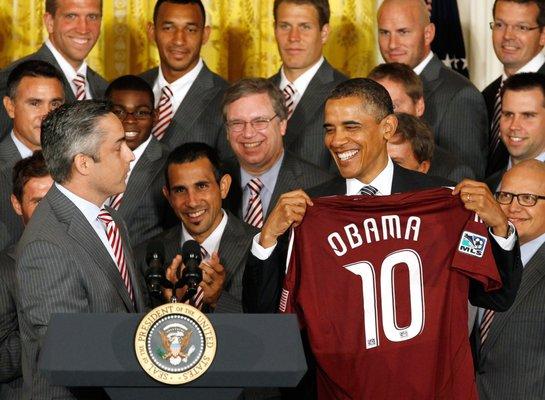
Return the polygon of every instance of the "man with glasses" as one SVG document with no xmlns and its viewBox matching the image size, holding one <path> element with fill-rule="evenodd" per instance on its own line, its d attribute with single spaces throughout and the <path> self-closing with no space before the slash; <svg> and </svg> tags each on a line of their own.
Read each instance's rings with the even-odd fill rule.
<svg viewBox="0 0 545 400">
<path fill-rule="evenodd" d="M 151 133 L 156 117 L 154 109 L 154 96 L 150 87 L 143 79 L 133 75 L 127 75 L 116 79 L 107 87 L 106 98 L 113 103 L 112 112 L 121 120 L 125 133 L 125 140 L 135 157 L 130 163 L 130 167 L 127 179 L 127 186 L 125 192 L 111 197 L 107 202 L 111 207 L 117 210 L 126 223 L 132 247 L 156 235 L 174 224 L 176 220 L 170 209 L 166 200 L 162 194 L 162 188 L 164 184 L 164 176 L 163 171 L 169 151 L 168 147 L 154 138 Z"/>
<path fill-rule="evenodd" d="M 487 178 L 486 182 L 493 192 L 497 189 L 505 171 L 522 161 L 534 158 L 545 162 L 545 75 L 538 73 L 520 73 L 509 77 L 503 84 L 501 102 L 502 110 L 499 124 L 500 138 L 508 153 L 507 165 Z"/>
<path fill-rule="evenodd" d="M 228 209 L 251 225 L 261 229 L 266 216 L 281 194 L 297 189 L 305 189 L 326 181 L 332 177 L 328 173 L 284 150 L 283 138 L 286 132 L 288 113 L 283 94 L 273 82 L 262 78 L 247 78 L 239 81 L 226 90 L 223 105 L 223 110 L 228 140 L 237 158 L 228 162 L 227 169 L 234 181 L 226 203 Z"/>
<path fill-rule="evenodd" d="M 493 9 L 493 20 L 490 25 L 494 50 L 499 60 L 503 65 L 503 74 L 486 87 L 483 92 L 486 102 L 490 126 L 488 161 L 486 176 L 490 175 L 506 166 L 509 158 L 508 150 L 500 138 L 500 119 L 502 107 L 500 95 L 501 86 L 507 78 L 517 73 L 528 72 L 534 72 L 545 73 L 545 57 L 542 52 L 545 41 L 545 0 L 496 0 Z"/>
<path fill-rule="evenodd" d="M 501 185 L 502 189 L 496 193 L 496 198 L 507 217 L 516 227 L 519 236 L 521 257 L 524 268 L 520 287 L 513 306 L 505 313 L 493 313 L 488 310 L 480 310 L 480 326 L 475 342 L 477 346 L 476 378 L 480 399 L 545 399 L 545 389 L 543 383 L 545 379 L 545 344 L 543 340 L 545 321 L 545 244 L 545 164 L 537 160 L 526 160 L 517 164 L 504 175 Z"/>
</svg>

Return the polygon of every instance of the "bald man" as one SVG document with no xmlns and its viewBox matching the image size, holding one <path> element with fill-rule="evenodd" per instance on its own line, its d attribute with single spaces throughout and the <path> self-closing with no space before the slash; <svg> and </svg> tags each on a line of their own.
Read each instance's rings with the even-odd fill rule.
<svg viewBox="0 0 545 400">
<path fill-rule="evenodd" d="M 435 26 L 430 21 L 429 12 L 423 0 L 385 0 L 378 10 L 379 48 L 385 61 L 404 63 L 413 69 L 421 78 L 424 86 L 424 98 L 426 106 L 423 117 L 429 124 L 434 132 L 436 144 L 451 152 L 472 168 L 477 178 L 483 178 L 486 164 L 488 144 L 488 119 L 483 96 L 469 80 L 444 65 L 441 61 L 431 50 L 431 44 L 435 35 Z"/>
</svg>

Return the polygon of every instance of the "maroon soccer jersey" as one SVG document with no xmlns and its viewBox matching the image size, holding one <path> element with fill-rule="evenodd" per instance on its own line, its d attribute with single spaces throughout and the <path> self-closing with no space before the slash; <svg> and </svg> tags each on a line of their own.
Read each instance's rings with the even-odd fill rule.
<svg viewBox="0 0 545 400">
<path fill-rule="evenodd" d="M 303 222 L 295 231 L 280 307 L 281 311 L 297 313 L 301 327 L 307 331 L 311 348 L 316 359 L 319 399 L 421 399 L 477 399 L 467 327 L 468 278 L 477 279 L 489 290 L 500 288 L 501 282 L 492 254 L 486 227 L 473 213 L 465 209 L 458 196 L 452 196 L 450 189 L 431 189 L 382 197 L 354 196 L 338 196 L 313 200 L 314 206 L 308 208 Z"/>
</svg>

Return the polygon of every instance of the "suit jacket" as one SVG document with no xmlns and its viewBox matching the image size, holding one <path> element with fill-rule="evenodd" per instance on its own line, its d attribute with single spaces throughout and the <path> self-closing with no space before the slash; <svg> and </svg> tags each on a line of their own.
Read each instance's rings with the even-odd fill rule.
<svg viewBox="0 0 545 400">
<path fill-rule="evenodd" d="M 63 81 L 65 93 L 65 98 L 67 103 L 76 101 L 75 95 L 70 84 L 64 75 L 52 52 L 44 43 L 36 52 L 14 62 L 0 72 L 0 94 L 3 98 L 7 93 L 7 82 L 9 75 L 13 68 L 23 61 L 32 60 L 39 60 L 48 62 L 58 69 L 63 77 Z M 92 69 L 88 65 L 86 76 L 90 91 L 93 99 L 99 99 L 103 98 L 108 82 Z M 12 122 L 5 110 L 4 107 L 0 107 L 0 127 L 4 131 L 0 132 L 0 137 L 8 133 L 12 127 Z"/>
<path fill-rule="evenodd" d="M 116 265 L 102 242 L 79 209 L 63 194 L 54 185 L 37 207 L 18 244 L 16 269 L 20 292 L 20 306 L 18 314 L 21 335 L 23 376 L 25 397 L 35 399 L 48 399 L 57 397 L 72 398 L 66 388 L 50 385 L 38 369 L 36 361 L 39 357 L 41 346 L 52 313 L 114 313 L 141 312 L 145 310 L 140 274 L 136 271 L 133 256 L 128 241 L 128 234 L 123 222 L 114 210 L 109 210 L 120 231 L 127 268 L 132 285 L 135 303 L 132 302 Z"/>
<path fill-rule="evenodd" d="M 270 257 L 263 261 L 250 254 L 246 267 L 243 286 L 243 304 L 246 312 L 277 312 L 284 275 L 288 241 L 288 235 L 284 234 L 278 241 L 277 245 Z M 472 304 L 477 306 L 499 310 L 506 310 L 513 302 L 521 280 L 522 268 L 518 243 L 512 251 L 505 251 L 497 244 L 495 240 L 491 239 L 493 253 L 503 285 L 501 289 L 495 292 L 485 292 L 482 285 L 470 279 L 469 299 Z M 452 186 L 452 182 L 406 169 L 394 164 L 394 172 L 392 184 L 392 194 L 442 186 Z M 339 176 L 330 181 L 308 190 L 308 196 L 317 197 L 333 195 L 344 195 L 346 191 L 346 181 Z"/>
<path fill-rule="evenodd" d="M 503 142 L 500 139 L 497 156 L 492 159 L 490 154 L 487 162 L 486 177 L 501 169 L 506 167 L 508 163 L 509 154 Z M 484 89 L 482 93 L 485 100 L 487 111 L 488 119 L 491 125 L 494 114 L 494 107 L 496 96 L 501 84 L 502 76 L 500 76 L 492 82 Z M 543 64 L 537 72 L 545 75 L 545 64 Z M 489 139 L 491 134 L 490 127 L 489 125 Z"/>
<path fill-rule="evenodd" d="M 177 220 L 161 191 L 165 181 L 164 174 L 164 169 L 169 152 L 169 148 L 152 137 L 150 142 L 131 172 L 118 212 L 125 222 L 128 228 L 131 245 L 136 245 L 156 235 L 166 229 L 174 225 Z"/>
<path fill-rule="evenodd" d="M 13 167 L 17 161 L 21 160 L 21 156 L 10 135 L 7 135 L 0 143 L 0 224 L 6 227 L 5 231 L 0 231 L 0 251 L 17 242 L 21 235 L 24 228 L 22 222 L 21 217 L 16 214 L 12 207 L 10 198 L 13 190 L 12 177 L 12 171 Z"/>
<path fill-rule="evenodd" d="M 495 313 L 487 338 L 480 349 L 480 354 L 477 366 L 477 383 L 480 399 L 484 400 L 523 399 L 528 400 L 545 398 L 545 344 L 543 339 L 545 335 L 545 304 L 543 300 L 545 296 L 545 243 L 538 250 L 525 266 L 519 291 L 512 307 L 504 313 Z"/>
<path fill-rule="evenodd" d="M 324 145 L 324 105 L 326 99 L 334 88 L 340 83 L 348 79 L 345 75 L 335 69 L 325 60 L 310 82 L 288 122 L 286 134 L 284 140 L 285 148 L 289 148 L 296 155 L 305 160 L 326 170 L 330 170 L 334 165 L 329 152 Z M 270 78 L 278 87 L 282 78 L 279 72 Z"/>
<path fill-rule="evenodd" d="M 327 181 L 331 179 L 332 175 L 301 159 L 289 151 L 285 151 L 284 156 L 279 172 L 276 184 L 265 217 L 270 213 L 281 195 L 287 192 L 298 189 L 306 189 Z M 226 172 L 232 176 L 233 181 L 228 195 L 224 202 L 225 207 L 242 219 L 244 212 L 243 213 L 242 195 L 240 166 L 236 158 L 232 158 L 226 164 Z"/>
<path fill-rule="evenodd" d="M 247 257 L 251 248 L 252 240 L 258 230 L 250 226 L 237 219 L 234 215 L 227 211 L 228 221 L 220 241 L 219 252 L 220 262 L 225 269 L 226 277 L 223 290 L 214 312 L 242 312 L 241 297 L 242 299 L 242 279 Z M 181 253 L 181 247 L 182 227 L 180 222 L 179 224 L 151 239 L 141 246 L 136 251 L 136 256 L 140 272 L 141 272 L 143 277 L 148 267 L 146 261 L 147 245 L 153 242 L 160 242 L 164 244 L 165 254 L 165 263 L 167 267 L 176 255 Z M 213 311 L 208 309 L 209 312 Z"/>
<path fill-rule="evenodd" d="M 17 283 L 15 269 L 15 248 L 11 247 L 0 254 L 0 366 L 0 399 L 11 400 L 22 398 L 22 387 L 23 381 L 21 367 L 21 348 L 19 328 L 16 309 L 17 287 Z"/>
<path fill-rule="evenodd" d="M 430 168 L 427 174 L 450 180 L 457 183 L 464 179 L 464 178 L 475 179 L 475 174 L 471 168 L 463 163 L 454 155 L 438 146 L 435 146 Z"/>
<path fill-rule="evenodd" d="M 482 95 L 471 82 L 461 75 L 444 65 L 435 54 L 432 59 L 420 74 L 424 87 L 425 111 L 423 117 L 429 124 L 434 132 L 436 144 L 455 155 L 465 164 L 472 168 L 477 179 L 483 179 L 485 171 L 488 148 L 488 120 L 486 112 L 486 106 Z"/>
<path fill-rule="evenodd" d="M 223 121 L 221 106 L 224 92 L 228 86 L 227 82 L 221 77 L 210 70 L 205 64 L 190 88 L 174 115 L 173 119 L 169 125 L 162 140 L 171 150 L 180 145 L 187 142 L 204 142 L 217 149 L 221 158 L 225 159 L 233 155 L 227 141 Z M 140 75 L 152 88 L 158 76 L 158 67 L 149 70 Z"/>
</svg>

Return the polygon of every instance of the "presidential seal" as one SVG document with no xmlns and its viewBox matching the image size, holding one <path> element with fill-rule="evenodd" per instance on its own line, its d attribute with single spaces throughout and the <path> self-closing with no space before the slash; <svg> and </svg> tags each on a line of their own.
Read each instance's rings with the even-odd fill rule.
<svg viewBox="0 0 545 400">
<path fill-rule="evenodd" d="M 144 316 L 137 329 L 135 337 L 135 350 L 137 359 L 146 373 L 156 380 L 168 384 L 175 385 L 187 383 L 201 376 L 210 366 L 214 358 L 217 344 L 215 332 L 208 318 L 198 309 L 183 303 L 171 303 L 157 307 Z"/>
</svg>

